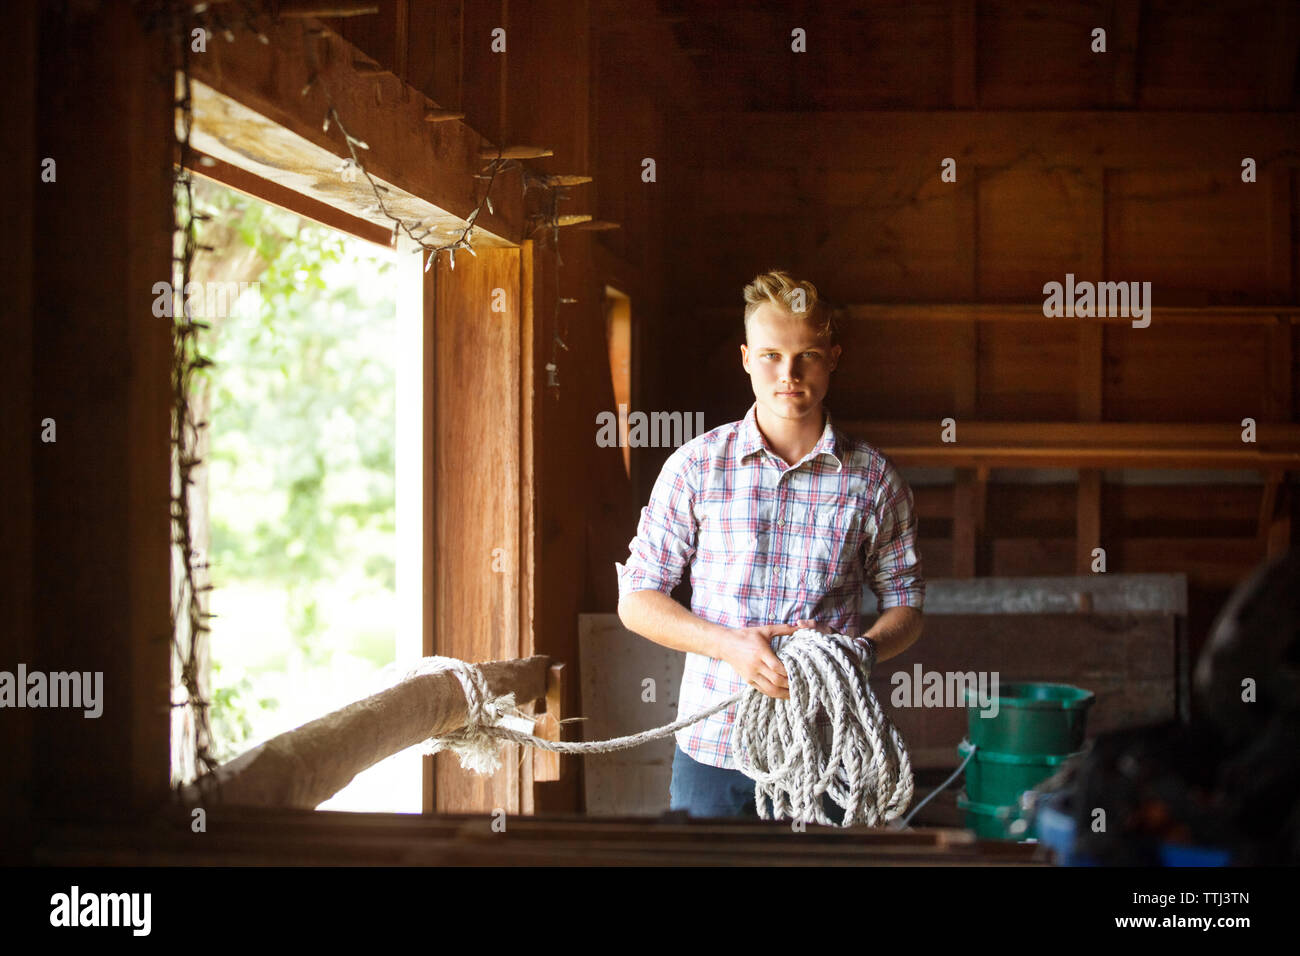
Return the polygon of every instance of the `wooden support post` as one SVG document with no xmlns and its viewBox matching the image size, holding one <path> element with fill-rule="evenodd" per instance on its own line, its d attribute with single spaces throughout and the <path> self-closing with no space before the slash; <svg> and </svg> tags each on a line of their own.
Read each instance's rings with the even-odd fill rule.
<svg viewBox="0 0 1300 956">
<path fill-rule="evenodd" d="M 539 720 L 535 735 L 549 741 L 562 741 L 562 728 L 565 669 L 563 663 L 551 665 L 547 673 L 545 698 L 546 710 Z M 533 752 L 533 782 L 551 782 L 561 780 L 561 754 L 536 748 Z"/>
<path fill-rule="evenodd" d="M 954 486 L 953 525 L 953 577 L 976 577 L 979 570 L 979 553 L 983 527 L 989 468 L 984 465 L 971 469 L 958 469 Z"/>
<path fill-rule="evenodd" d="M 1093 549 L 1103 546 L 1101 542 L 1101 471 L 1096 469 L 1080 469 L 1079 474 L 1076 525 L 1076 574 L 1085 575 L 1092 572 Z"/>
</svg>

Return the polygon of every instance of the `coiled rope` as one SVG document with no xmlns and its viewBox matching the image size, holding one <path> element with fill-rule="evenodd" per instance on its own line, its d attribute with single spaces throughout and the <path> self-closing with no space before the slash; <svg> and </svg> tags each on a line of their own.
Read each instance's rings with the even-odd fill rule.
<svg viewBox="0 0 1300 956">
<path fill-rule="evenodd" d="M 835 826 L 822 807 L 823 793 L 844 811 L 840 826 L 877 825 L 896 819 L 907 809 L 913 794 L 913 776 L 905 744 L 868 685 L 869 668 L 861 659 L 850 637 L 803 629 L 774 642 L 773 650 L 786 668 L 790 699 L 773 698 L 751 686 L 699 713 L 658 728 L 604 741 L 574 742 L 550 741 L 504 725 L 514 718 L 532 719 L 518 710 L 513 693 L 493 698 L 479 666 L 452 658 L 428 657 L 406 674 L 406 678 L 446 670 L 455 674 L 464 689 L 467 703 L 467 724 L 457 731 L 429 738 L 425 752 L 454 751 L 465 768 L 486 775 L 499 768 L 499 745 L 502 740 L 555 752 L 578 754 L 605 753 L 628 749 L 669 736 L 737 703 L 736 718 L 731 731 L 731 750 L 737 769 L 755 781 L 755 801 L 760 819 L 789 819 Z M 816 721 L 819 705 L 826 710 L 833 733 L 827 745 Z"/>
</svg>

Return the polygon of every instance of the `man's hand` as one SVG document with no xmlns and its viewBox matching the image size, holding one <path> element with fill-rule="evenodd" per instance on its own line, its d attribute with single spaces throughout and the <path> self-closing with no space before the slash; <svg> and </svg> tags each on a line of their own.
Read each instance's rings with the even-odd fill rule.
<svg viewBox="0 0 1300 956">
<path fill-rule="evenodd" d="M 856 635 L 856 628 L 851 628 L 843 635 L 853 639 L 859 648 L 859 656 L 866 665 L 869 670 L 874 668 L 877 658 L 877 646 L 873 640 Z M 811 620 L 801 620 L 797 621 L 798 626 L 803 629 L 811 629 L 824 634 L 833 634 L 837 633 L 828 625 L 819 624 Z"/>
<path fill-rule="evenodd" d="M 783 665 L 771 648 L 771 640 L 777 636 L 792 634 L 799 628 L 787 625 L 766 625 L 753 627 L 731 629 L 718 657 L 736 670 L 746 682 L 768 696 L 780 699 L 789 699 L 787 674 Z"/>
<path fill-rule="evenodd" d="M 828 625 L 817 623 L 811 620 L 805 620 L 801 619 L 796 622 L 800 629 L 812 629 L 824 634 L 835 634 L 836 632 Z M 852 637 L 856 637 L 856 633 L 845 633 L 845 636 Z"/>
</svg>

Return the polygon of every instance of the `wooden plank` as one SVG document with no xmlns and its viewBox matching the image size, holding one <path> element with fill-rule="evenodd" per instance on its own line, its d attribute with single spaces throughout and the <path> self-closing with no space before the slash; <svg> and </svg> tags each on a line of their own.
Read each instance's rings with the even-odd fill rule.
<svg viewBox="0 0 1300 956">
<path fill-rule="evenodd" d="M 1129 538 L 1116 541 L 1108 551 L 1108 567 L 1128 573 L 1163 572 L 1175 569 L 1186 574 L 1190 586 L 1197 588 L 1228 590 L 1240 584 L 1265 556 L 1258 537 L 1253 535 L 1245 538 Z"/>
<path fill-rule="evenodd" d="M 1092 570 L 1094 549 L 1106 546 L 1102 540 L 1101 525 L 1101 471 L 1096 469 L 1081 469 L 1079 473 L 1076 527 L 1076 573 L 1083 576 Z"/>
<path fill-rule="evenodd" d="M 507 126 L 507 75 L 509 59 L 515 55 L 512 42 L 513 25 L 507 0 L 486 0 L 486 2 L 465 2 L 460 5 L 461 39 L 460 99 L 458 108 L 464 110 L 469 123 L 495 144 L 502 146 L 509 133 Z M 492 51 L 492 31 L 498 28 L 506 30 L 506 53 Z"/>
<path fill-rule="evenodd" d="M 290 211 L 330 227 L 384 246 L 391 248 L 392 229 L 381 224 L 349 214 L 335 206 L 321 202 L 305 194 L 251 174 L 245 170 L 197 151 L 193 172 L 265 202 Z"/>
<path fill-rule="evenodd" d="M 149 307 L 152 285 L 171 276 L 171 90 L 156 75 L 159 38 L 145 33 L 133 10 L 117 4 L 84 9 L 73 20 L 44 5 L 38 13 L 35 84 L 40 154 L 57 160 L 57 184 L 37 184 L 32 215 L 29 286 L 37 295 L 31 335 L 30 416 L 16 427 L 32 457 L 30 527 L 31 548 L 16 559 L 31 562 L 32 667 L 102 673 L 102 716 L 87 720 L 80 709 L 48 709 L 31 722 L 32 775 L 21 771 L 34 814 L 91 819 L 128 807 L 153 808 L 168 800 L 170 684 L 170 514 L 171 320 L 153 315 Z M 89 249 L 84 227 L 90 210 L 108 231 Z M 40 421 L 48 417 L 57 423 L 57 443 L 39 442 Z"/>
<path fill-rule="evenodd" d="M 1120 317 L 1093 317 L 1049 318 L 1044 316 L 1041 301 L 1035 303 L 1016 302 L 1002 303 L 981 302 L 923 303 L 911 302 L 856 304 L 844 305 L 845 323 L 874 322 L 897 322 L 911 324 L 922 322 L 980 322 L 1039 323 L 1060 327 L 1081 328 L 1095 324 L 1111 324 L 1131 326 L 1132 319 Z M 1161 322 L 1173 325 L 1190 324 L 1233 325 L 1270 325 L 1281 317 L 1292 324 L 1300 320 L 1300 305 L 1261 305 L 1236 307 L 1216 306 L 1184 307 L 1161 306 L 1155 314 Z M 735 306 L 699 306 L 693 312 L 702 321 L 712 323 L 734 321 Z"/>
<path fill-rule="evenodd" d="M 848 831 L 812 826 L 800 833 L 780 821 L 648 819 L 587 819 L 558 815 L 511 818 L 505 832 L 492 832 L 488 818 L 466 815 L 436 817 L 233 808 L 210 814 L 210 827 L 221 836 L 197 856 L 189 814 L 172 813 L 145 825 L 132 821 L 115 821 L 111 827 L 79 823 L 51 828 L 43 833 L 33 861 L 46 865 L 180 864 L 186 861 L 220 865 L 280 864 L 335 865 L 745 865 L 749 866 L 934 865 L 1046 865 L 1039 846 L 977 839 L 965 830 L 916 827 L 901 832 L 883 828 L 854 828 Z"/>
<path fill-rule="evenodd" d="M 1268 289 L 1281 303 L 1294 301 L 1296 294 L 1296 278 L 1293 274 L 1293 258 L 1295 250 L 1292 221 L 1295 200 L 1293 189 L 1294 170 L 1283 165 L 1275 165 L 1257 172 L 1264 182 L 1255 184 L 1267 190 L 1266 250 L 1268 274 Z"/>
<path fill-rule="evenodd" d="M 1058 467 L 1233 468 L 1256 469 L 1270 467 L 1295 468 L 1300 462 L 1300 424 L 1271 423 L 1260 427 L 1255 445 L 1242 443 L 1238 422 L 1220 424 L 1083 422 L 1035 423 L 987 422 L 962 422 L 960 443 L 944 444 L 937 429 L 929 422 L 874 422 L 837 420 L 838 426 L 869 441 L 901 465 L 943 465 L 953 467 Z"/>
<path fill-rule="evenodd" d="M 592 64 L 589 13 L 586 4 L 563 0 L 534 0 L 510 8 L 512 46 L 506 62 L 509 72 L 509 98 L 506 105 L 508 139 L 513 142 L 541 145 L 554 151 L 554 156 L 533 164 L 547 173 L 590 174 L 589 144 L 593 119 L 591 80 Z M 592 194 L 591 188 L 570 190 L 578 204 L 588 199 Z M 594 207 L 569 203 L 564 212 L 591 213 Z M 554 109 L 554 104 L 568 104 L 570 108 Z"/>
<path fill-rule="evenodd" d="M 391 74 L 364 77 L 352 64 L 359 56 L 356 48 L 331 32 L 309 40 L 302 20 L 267 26 L 270 47 L 255 42 L 215 43 L 204 57 L 195 59 L 196 146 L 211 155 L 265 178 L 378 222 L 383 219 L 363 212 L 374 200 L 366 181 L 345 184 L 335 170 L 349 154 L 337 128 L 322 129 L 331 97 L 350 134 L 368 144 L 364 159 L 372 175 L 390 190 L 385 199 L 405 217 L 436 223 L 446 230 L 460 226 L 477 205 L 483 184 L 474 177 L 484 166 L 477 157 L 483 137 L 464 122 L 426 123 L 427 100 Z M 516 173 L 503 179 L 513 187 L 494 191 L 494 213 L 484 209 L 475 222 L 475 243 L 481 247 L 509 244 L 500 237 L 521 235 L 524 217 Z M 386 91 L 376 104 L 375 89 Z"/>
<path fill-rule="evenodd" d="M 520 251 L 512 249 L 484 249 L 475 257 L 459 257 L 454 271 L 443 255 L 429 274 L 436 310 L 432 333 L 435 344 L 433 451 L 433 480 L 440 500 L 450 504 L 437 510 L 434 559 L 429 575 L 435 594 L 435 653 L 465 660 L 517 658 L 521 649 L 520 600 L 522 469 L 521 461 L 521 337 L 522 319 Z M 463 771 L 454 755 L 437 755 L 437 806 L 440 811 L 499 808 L 517 813 L 520 801 L 517 753 L 491 780 Z M 493 455 L 476 457 L 473 469 L 464 465 L 470 448 L 494 448 Z M 475 356 L 476 376 L 466 378 L 466 356 Z M 492 312 L 492 304 L 499 299 L 507 311 Z"/>
<path fill-rule="evenodd" d="M 981 532 L 984 525 L 984 509 L 987 489 L 988 469 L 984 467 L 970 469 L 959 469 L 953 489 L 953 577 L 974 577 L 979 573 Z"/>
<path fill-rule="evenodd" d="M 1271 44 L 1271 57 L 1267 74 L 1267 86 L 1264 103 L 1270 109 L 1284 110 L 1295 106 L 1297 61 L 1300 56 L 1300 9 L 1295 4 L 1281 3 L 1273 7 L 1274 22 L 1269 33 Z"/>
<path fill-rule="evenodd" d="M 1088 323 L 1079 326 L 1077 393 L 1078 397 L 1077 418 L 1081 421 L 1098 422 L 1104 420 L 1104 327 L 1097 323 Z"/>
<path fill-rule="evenodd" d="M 1104 206 L 1101 169 L 1074 165 L 1042 168 L 1029 164 L 1012 164 L 998 167 L 981 167 L 978 191 L 979 215 L 979 298 L 991 301 L 1036 300 L 1041 308 L 1044 282 L 1051 278 L 1064 283 L 1069 272 L 1078 280 L 1101 279 L 1101 241 Z"/>
<path fill-rule="evenodd" d="M 1049 421 L 1074 419 L 1077 405 L 1076 371 L 1077 359 L 1076 331 L 1038 325 L 987 323 L 979 325 L 979 420 L 1026 420 Z M 924 326 L 907 332 L 924 343 L 943 327 Z M 900 370 L 906 374 L 912 370 L 905 368 Z"/>
<path fill-rule="evenodd" d="M 0 559 L 0 612 L 9 624 L 0 631 L 0 656 L 7 670 L 18 662 L 34 662 L 36 604 L 34 600 L 34 474 L 36 449 L 50 448 L 34 439 L 45 412 L 36 414 L 34 373 L 37 367 L 34 346 L 37 287 L 33 280 L 37 199 L 48 186 L 31 174 L 48 154 L 49 141 L 37 135 L 38 8 L 31 4 L 11 9 L 9 23 L 0 40 L 12 140 L 6 159 L 11 189 L 9 229 L 24 241 L 12 242 L 1 267 L 13 317 L 6 325 L 6 347 L 0 351 L 0 402 L 6 410 L 9 426 L 0 431 L 0 489 L 9 510 L 6 520 L 6 546 Z M 33 709 L 8 709 L 0 723 L 0 748 L 8 766 L 0 782 L 0 861 L 10 865 L 31 839 L 32 753 Z"/>
<path fill-rule="evenodd" d="M 980 356 L 979 327 L 975 322 L 954 326 L 950 340 L 954 358 L 950 367 L 953 386 L 953 414 L 959 423 L 976 418 L 979 414 L 979 374 Z"/>
<path fill-rule="evenodd" d="M 1130 537 L 1173 537 L 1192 534 L 1209 537 L 1242 537 L 1250 534 L 1257 528 L 1260 485 L 1243 483 L 1134 485 L 1115 483 L 1106 487 L 1107 506 L 1112 510 L 1115 522 Z M 1196 514 L 1196 520 L 1190 527 L 1187 517 Z"/>
<path fill-rule="evenodd" d="M 1290 422 L 1294 420 L 1293 397 L 1294 384 L 1292 378 L 1295 359 L 1294 346 L 1295 338 L 1294 327 L 1280 318 L 1269 330 L 1268 355 L 1268 377 L 1264 414 L 1267 420 L 1278 422 Z"/>
<path fill-rule="evenodd" d="M 1300 160 L 1300 115 L 1294 112 L 1132 111 L 1097 110 L 861 111 L 820 111 L 816 113 L 749 111 L 700 111 L 684 120 L 698 141 L 714 144 L 713 161 L 734 168 L 795 166 L 797 158 L 817 154 L 830 167 L 894 166 L 903 157 L 965 156 L 967 165 L 994 166 L 1023 162 L 1031 155 L 1035 163 L 1135 169 L 1170 168 L 1240 168 L 1241 142 L 1252 142 L 1258 164 L 1296 166 Z"/>
<path fill-rule="evenodd" d="M 978 28 L 976 12 L 976 0 L 952 0 L 952 27 L 953 47 L 952 66 L 953 78 L 952 101 L 954 109 L 978 109 L 977 44 Z"/>
<path fill-rule="evenodd" d="M 536 445 L 541 433 L 540 395 L 536 380 L 536 369 L 539 329 L 535 314 L 534 257 L 539 253 L 533 240 L 524 240 L 520 250 L 519 305 L 520 309 L 519 354 L 520 417 L 519 440 L 520 482 L 518 562 L 517 588 L 520 656 L 530 656 L 538 652 L 537 572 L 540 544 L 537 528 L 539 509 L 539 476 L 536 464 Z M 523 813 L 535 813 L 534 764 L 525 760 L 520 783 L 520 805 Z M 563 696 L 561 691 L 556 712 L 562 712 Z M 556 781 L 563 767 L 562 760 L 556 768 Z"/>
<path fill-rule="evenodd" d="M 1141 18 L 1142 0 L 1110 0 L 1108 22 L 1107 51 L 1113 62 L 1113 72 L 1111 102 L 1113 106 L 1124 108 L 1136 108 L 1139 104 L 1139 73 L 1138 69 L 1140 42 L 1139 26 Z"/>
</svg>

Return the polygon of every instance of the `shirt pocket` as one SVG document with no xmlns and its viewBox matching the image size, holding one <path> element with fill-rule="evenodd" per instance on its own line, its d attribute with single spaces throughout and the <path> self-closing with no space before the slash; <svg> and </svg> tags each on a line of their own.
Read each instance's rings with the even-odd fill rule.
<svg viewBox="0 0 1300 956">
<path fill-rule="evenodd" d="M 695 504 L 695 519 L 697 523 L 697 552 L 700 560 L 712 565 L 728 565 L 751 558 L 757 548 L 759 520 L 748 502 L 709 495 L 700 497 Z"/>
<path fill-rule="evenodd" d="M 838 504 L 818 505 L 814 510 L 814 525 L 810 544 L 811 572 L 819 578 L 826 590 L 840 588 L 852 583 L 856 576 L 858 557 L 862 546 L 864 527 L 864 514 L 859 510 Z"/>
</svg>

